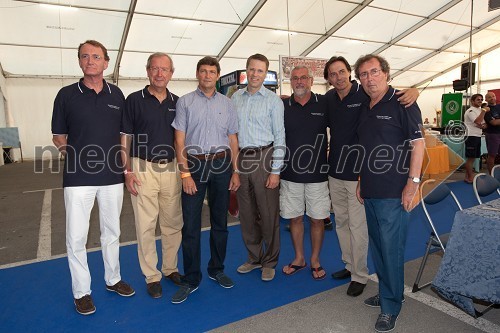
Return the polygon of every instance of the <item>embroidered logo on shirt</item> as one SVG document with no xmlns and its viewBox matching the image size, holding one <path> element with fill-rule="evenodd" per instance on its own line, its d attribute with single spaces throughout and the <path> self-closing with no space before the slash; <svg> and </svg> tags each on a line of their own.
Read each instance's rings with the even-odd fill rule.
<svg viewBox="0 0 500 333">
<path fill-rule="evenodd" d="M 318 116 L 324 116 L 324 113 L 311 113 L 311 115 Z"/>
<path fill-rule="evenodd" d="M 351 104 L 347 105 L 347 108 L 352 108 L 361 106 L 361 103 L 357 103 L 355 104 Z"/>
<path fill-rule="evenodd" d="M 390 116 L 385 116 L 377 115 L 376 117 L 377 119 L 388 120 L 389 120 L 393 118 Z"/>
<path fill-rule="evenodd" d="M 108 107 L 114 109 L 118 110 L 121 108 L 119 106 L 115 106 L 115 105 L 108 104 Z"/>
<path fill-rule="evenodd" d="M 177 110 L 174 108 L 168 108 L 168 111 L 170 112 L 174 112 Z"/>
</svg>

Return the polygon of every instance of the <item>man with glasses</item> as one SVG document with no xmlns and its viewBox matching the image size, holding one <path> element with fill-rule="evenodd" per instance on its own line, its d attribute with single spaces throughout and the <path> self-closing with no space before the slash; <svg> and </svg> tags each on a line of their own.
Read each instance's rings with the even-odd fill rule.
<svg viewBox="0 0 500 333">
<path fill-rule="evenodd" d="M 224 288 L 232 288 L 235 284 L 224 272 L 224 264 L 228 236 L 227 223 L 227 215 L 230 191 L 238 190 L 240 183 L 237 165 L 238 149 L 238 122 L 236 112 L 230 99 L 216 91 L 216 84 L 220 76 L 220 65 L 216 58 L 204 57 L 197 64 L 196 75 L 199 84 L 196 90 L 180 98 L 177 103 L 177 114 L 172 125 L 175 129 L 175 142 L 177 158 L 182 180 L 182 204 L 184 223 L 182 230 L 182 245 L 184 272 L 181 286 L 171 299 L 172 303 L 177 304 L 185 301 L 191 293 L 197 290 L 202 278 L 201 269 L 201 215 L 206 192 L 210 211 L 210 259 L 208 265 L 208 277 Z"/>
<path fill-rule="evenodd" d="M 404 282 L 404 255 L 410 212 L 414 205 L 413 201 L 419 185 L 425 146 L 422 131 L 422 120 L 420 110 L 415 103 L 407 110 L 397 101 L 396 90 L 388 85 L 390 78 L 390 67 L 386 60 L 380 56 L 371 54 L 359 58 L 355 65 L 355 72 L 369 98 L 362 106 L 357 133 L 359 137 L 359 150 L 362 157 L 362 167 L 356 193 L 360 202 L 365 206 L 371 253 L 379 282 L 379 294 L 364 300 L 365 305 L 372 307 L 381 307 L 381 312 L 374 327 L 377 332 L 388 332 L 394 329 L 403 302 Z"/>
<path fill-rule="evenodd" d="M 283 100 L 284 108 L 284 119 L 287 148 L 280 183 L 280 214 L 283 218 L 290 219 L 290 232 L 295 253 L 295 257 L 291 263 L 283 267 L 282 271 L 286 275 L 292 275 L 306 267 L 303 242 L 304 234 L 303 216 L 305 211 L 310 221 L 311 249 L 310 265 L 313 279 L 320 280 L 325 279 L 326 273 L 321 266 L 319 258 L 324 236 L 324 219 L 330 215 L 330 203 L 328 190 L 327 159 L 327 106 L 325 97 L 311 92 L 313 81 L 312 72 L 305 66 L 295 66 L 291 72 L 291 84 L 293 92 L 291 97 Z"/>
<path fill-rule="evenodd" d="M 119 88 L 103 80 L 103 71 L 107 69 L 109 61 L 107 50 L 100 42 L 89 40 L 79 45 L 78 52 L 79 65 L 83 73 L 83 78 L 76 83 L 62 88 L 55 98 L 52 120 L 53 143 L 65 157 L 63 177 L 64 198 L 66 211 L 66 244 L 75 306 L 77 312 L 83 315 L 90 315 L 96 311 L 91 295 L 91 278 L 87 260 L 86 246 L 89 228 L 90 214 L 96 197 L 99 207 L 99 215 L 102 253 L 104 264 L 104 277 L 107 290 L 123 296 L 131 296 L 136 293 L 128 284 L 121 280 L 119 257 L 120 216 L 123 198 L 123 181 L 122 162 L 120 156 L 120 126 L 125 97 Z"/>
<path fill-rule="evenodd" d="M 150 55 L 147 61 L 146 69 L 150 84 L 143 89 L 129 95 L 126 100 L 122 120 L 122 145 L 125 179 L 125 184 L 130 194 L 134 213 L 137 238 L 139 263 L 146 282 L 146 288 L 149 295 L 154 298 L 162 297 L 162 288 L 160 282 L 163 274 L 176 284 L 181 284 L 177 266 L 177 257 L 182 237 L 181 232 L 183 224 L 181 205 L 181 181 L 176 165 L 174 146 L 174 129 L 171 125 L 176 115 L 176 104 L 178 97 L 170 92 L 167 86 L 174 72 L 173 62 L 169 55 L 158 52 Z M 155 234 L 157 222 L 160 227 L 162 250 L 162 260 L 161 271 L 157 270 L 158 259 Z"/>
<path fill-rule="evenodd" d="M 484 122 L 485 110 L 480 107 L 483 101 L 483 96 L 480 94 L 475 94 L 471 96 L 471 107 L 464 113 L 464 120 L 467 130 L 467 137 L 465 143 L 465 155 L 467 159 L 465 165 L 466 172 L 464 181 L 467 183 L 472 184 L 474 176 L 473 168 L 473 164 L 476 158 L 480 158 L 481 154 L 481 143 L 482 129 L 486 128 L 486 123 Z"/>
<path fill-rule="evenodd" d="M 356 80 L 351 80 L 351 66 L 343 56 L 334 56 L 326 64 L 324 70 L 324 78 L 335 88 L 325 93 L 328 102 L 330 135 L 329 170 L 329 187 L 332 206 L 335 217 L 336 230 L 342 254 L 342 260 L 345 264 L 345 268 L 332 274 L 333 279 L 343 279 L 352 278 L 347 291 L 348 295 L 354 297 L 361 295 L 368 280 L 367 256 L 368 252 L 368 233 L 364 208 L 358 201 L 356 197 L 356 189 L 360 168 L 357 152 L 351 151 L 358 142 L 357 129 L 362 104 L 370 98 Z M 413 88 L 398 92 L 400 103 L 408 107 L 418 98 L 418 90 Z"/>
</svg>

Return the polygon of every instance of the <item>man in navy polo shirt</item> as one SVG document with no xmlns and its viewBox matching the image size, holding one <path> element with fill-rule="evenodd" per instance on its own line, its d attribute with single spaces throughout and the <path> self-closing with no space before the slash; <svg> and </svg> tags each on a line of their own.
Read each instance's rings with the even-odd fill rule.
<svg viewBox="0 0 500 333">
<path fill-rule="evenodd" d="M 364 204 L 367 221 L 371 252 L 379 282 L 379 294 L 365 300 L 365 305 L 373 307 L 381 307 L 381 312 L 374 327 L 377 332 L 387 332 L 394 329 L 402 305 L 404 286 L 404 255 L 407 233 L 407 228 L 414 197 L 418 189 L 424 152 L 424 142 L 421 127 L 422 121 L 419 107 L 414 103 L 408 111 L 397 101 L 396 90 L 388 85 L 390 78 L 390 67 L 385 59 L 376 55 L 367 55 L 358 59 L 355 65 L 355 72 L 370 100 L 363 104 L 358 127 L 359 144 L 362 151 L 363 161 L 357 193 L 360 202 Z"/>
<path fill-rule="evenodd" d="M 182 204 L 184 225 L 182 229 L 182 244 L 184 275 L 181 279 L 182 284 L 170 301 L 177 304 L 185 301 L 191 293 L 197 290 L 202 278 L 201 267 L 201 215 L 206 192 L 210 211 L 210 259 L 208 263 L 208 277 L 216 281 L 224 288 L 232 288 L 235 284 L 224 272 L 228 232 L 227 227 L 227 216 L 230 190 L 237 191 L 240 185 L 239 174 L 237 167 L 238 147 L 237 133 L 238 129 L 237 114 L 230 99 L 216 91 L 216 83 L 220 76 L 220 65 L 216 58 L 206 56 L 197 62 L 196 75 L 199 84 L 196 90 L 181 97 L 177 103 L 177 114 L 172 125 L 175 129 L 175 148 L 182 181 Z"/>
<path fill-rule="evenodd" d="M 64 196 L 66 212 L 66 243 L 75 305 L 78 313 L 88 315 L 97 311 L 90 295 L 91 276 L 87 262 L 86 245 L 89 227 L 90 214 L 96 197 L 99 207 L 102 253 L 104 264 L 106 289 L 117 293 L 122 296 L 132 296 L 136 292 L 127 284 L 121 280 L 119 258 L 120 217 L 123 197 L 123 186 L 122 163 L 120 156 L 120 126 L 124 101 L 124 96 L 119 88 L 103 80 L 103 72 L 108 66 L 109 58 L 106 48 L 97 41 L 89 40 L 79 45 L 78 52 L 79 65 L 84 75 L 79 82 L 62 88 L 55 99 L 52 120 L 53 142 L 60 152 L 66 156 L 63 177 Z"/>
<path fill-rule="evenodd" d="M 177 266 L 177 256 L 182 237 L 181 181 L 175 162 L 174 139 L 174 130 L 171 124 L 175 118 L 177 97 L 168 90 L 167 86 L 174 72 L 173 60 L 167 54 L 158 52 L 150 55 L 147 61 L 146 69 L 150 84 L 143 89 L 129 95 L 126 100 L 122 121 L 122 133 L 123 155 L 125 170 L 125 184 L 131 196 L 137 234 L 139 262 L 146 281 L 148 294 L 155 299 L 162 296 L 161 280 L 162 273 L 176 284 L 181 284 Z M 162 264 L 161 271 L 157 270 L 158 259 L 155 234 L 157 222 L 160 226 L 162 249 Z"/>
<path fill-rule="evenodd" d="M 351 66 L 343 56 L 334 56 L 325 64 L 324 77 L 334 88 L 326 93 L 329 111 L 330 143 L 329 166 L 329 187 L 332 206 L 335 216 L 336 229 L 342 254 L 342 260 L 345 264 L 345 268 L 332 274 L 333 279 L 345 279 L 351 277 L 351 282 L 347 290 L 348 295 L 354 297 L 361 295 L 368 280 L 367 256 L 368 252 L 368 233 L 364 208 L 357 199 L 356 190 L 360 168 L 356 146 L 358 139 L 356 131 L 358 125 L 361 105 L 370 98 L 356 80 L 351 80 Z M 419 94 L 417 89 L 413 88 L 398 93 L 401 104 L 409 106 L 416 100 Z"/>
<path fill-rule="evenodd" d="M 297 66 L 291 70 L 291 84 L 293 91 L 292 97 L 283 100 L 284 106 L 284 120 L 287 148 L 284 161 L 284 167 L 281 172 L 280 189 L 280 214 L 283 218 L 290 219 L 290 231 L 295 252 L 295 257 L 291 263 L 283 267 L 282 272 L 287 275 L 291 275 L 307 266 L 305 259 L 303 243 L 304 233 L 303 216 L 305 211 L 311 223 L 311 256 L 310 261 L 312 277 L 316 280 L 323 280 L 327 274 L 321 266 L 319 258 L 324 236 L 324 219 L 330 215 L 330 204 L 328 188 L 327 161 L 327 106 L 325 97 L 311 92 L 313 81 L 312 72 L 305 66 Z"/>
<path fill-rule="evenodd" d="M 488 126 L 485 131 L 486 133 L 486 141 L 488 154 L 487 161 L 487 165 L 489 173 L 490 173 L 495 164 L 495 158 L 497 154 L 500 154 L 500 105 L 497 104 L 496 100 L 496 96 L 494 92 L 489 92 L 484 96 L 488 104 L 488 109 L 489 111 L 485 113 L 484 119 Z"/>
</svg>

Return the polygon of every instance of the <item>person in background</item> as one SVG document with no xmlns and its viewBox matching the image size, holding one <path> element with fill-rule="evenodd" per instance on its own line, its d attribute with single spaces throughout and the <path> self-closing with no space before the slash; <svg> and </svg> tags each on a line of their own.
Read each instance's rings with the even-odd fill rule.
<svg viewBox="0 0 500 333">
<path fill-rule="evenodd" d="M 104 266 L 104 278 L 107 290 L 126 297 L 134 295 L 135 291 L 121 279 L 119 257 L 120 216 L 123 198 L 123 181 L 122 162 L 120 156 L 120 126 L 124 103 L 124 96 L 119 88 L 103 80 L 103 72 L 107 69 L 109 61 L 107 50 L 102 44 L 94 40 L 88 40 L 78 46 L 78 60 L 84 76 L 78 82 L 62 88 L 55 97 L 52 119 L 53 143 L 65 157 L 65 165 L 63 173 L 63 185 L 66 214 L 66 244 L 75 306 L 77 312 L 83 315 L 89 315 L 97 311 L 91 296 L 91 276 L 87 261 L 86 245 L 89 229 L 91 211 L 96 198 L 99 206 L 100 236 Z"/>
<path fill-rule="evenodd" d="M 126 187 L 131 195 L 131 200 L 134 213 L 138 247 L 137 247 L 140 266 L 145 279 L 147 292 L 154 299 L 162 296 L 161 278 L 162 273 L 176 284 L 181 284 L 177 266 L 177 258 L 182 236 L 181 181 L 176 165 L 174 146 L 174 130 L 171 124 L 175 117 L 177 97 L 168 90 L 167 86 L 174 72 L 173 60 L 167 54 L 158 52 L 150 55 L 147 60 L 146 69 L 150 84 L 143 89 L 129 95 L 126 100 L 122 120 L 122 146 Z M 160 227 L 162 250 L 162 259 L 161 272 L 157 268 L 158 260 L 155 233 L 158 222 Z"/>
<path fill-rule="evenodd" d="M 380 332 L 388 332 L 394 329 L 402 306 L 404 287 L 404 256 L 410 211 L 413 207 L 414 197 L 418 189 L 425 146 L 422 130 L 422 118 L 418 107 L 415 103 L 407 110 L 397 101 L 396 90 L 388 85 L 390 78 L 390 66 L 382 56 L 370 54 L 359 58 L 355 65 L 355 72 L 370 100 L 363 103 L 358 130 L 360 153 L 363 157 L 360 179 L 356 193 L 360 202 L 364 203 L 370 240 L 369 244 L 379 283 L 379 293 L 365 300 L 365 305 L 372 307 L 380 307 L 381 311 L 375 324 L 375 331 Z"/>
<path fill-rule="evenodd" d="M 237 167 L 238 149 L 238 122 L 236 112 L 230 99 L 216 91 L 216 84 L 220 76 L 220 65 L 216 58 L 206 56 L 197 62 L 196 75 L 198 82 L 198 89 L 183 96 L 177 101 L 177 114 L 172 125 L 175 129 L 175 146 L 182 182 L 182 205 L 184 224 L 182 231 L 182 247 L 184 270 L 184 275 L 181 279 L 181 286 L 171 299 L 172 303 L 177 304 L 185 301 L 191 293 L 197 290 L 201 280 L 201 215 L 206 193 L 210 212 L 210 259 L 208 265 L 208 277 L 224 288 L 232 288 L 234 284 L 231 278 L 224 273 L 228 233 L 227 226 L 227 215 L 229 204 L 229 191 L 237 191 L 240 186 L 239 171 Z"/>
<path fill-rule="evenodd" d="M 472 95 L 470 101 L 472 106 L 464 113 L 464 120 L 467 130 L 467 137 L 465 141 L 465 156 L 467 159 L 465 165 L 466 172 L 464 181 L 467 183 L 472 184 L 474 176 L 473 168 L 473 164 L 476 158 L 480 158 L 481 154 L 481 142 L 482 130 L 487 127 L 484 121 L 485 111 L 481 107 L 483 96 L 479 94 Z"/>
<path fill-rule="evenodd" d="M 326 276 L 326 271 L 322 268 L 319 258 L 324 236 L 324 219 L 330 215 L 330 203 L 328 187 L 327 160 L 327 106 L 325 97 L 311 92 L 313 77 L 311 70 L 304 66 L 295 66 L 291 72 L 291 84 L 293 92 L 291 97 L 283 100 L 284 108 L 284 119 L 287 148 L 280 183 L 280 214 L 283 218 L 290 219 L 290 232 L 295 253 L 295 257 L 291 263 L 283 267 L 282 272 L 287 275 L 292 275 L 306 267 L 303 242 L 304 236 L 303 216 L 305 211 L 310 221 L 311 247 L 310 265 L 313 279 L 322 281 Z"/>
<path fill-rule="evenodd" d="M 487 125 L 485 139 L 486 137 L 487 151 L 488 151 L 487 164 L 488 170 L 490 174 L 492 169 L 495 164 L 495 159 L 498 154 L 500 154 L 500 106 L 496 102 L 496 96 L 494 92 L 489 92 L 484 96 L 489 106 L 484 110 L 486 111 L 484 119 Z"/>
<path fill-rule="evenodd" d="M 274 280 L 275 273 L 275 267 L 278 261 L 280 250 L 279 209 L 279 189 L 280 175 L 285 149 L 284 108 L 283 103 L 279 96 L 269 90 L 263 85 L 269 66 L 269 61 L 263 54 L 254 54 L 247 59 L 246 68 L 248 83 L 247 87 L 239 90 L 233 94 L 232 98 L 238 114 L 239 132 L 238 136 L 240 149 L 239 166 L 241 173 L 241 187 L 237 194 L 240 211 L 240 218 L 242 235 L 248 254 L 247 261 L 236 269 L 240 274 L 245 274 L 257 269 L 262 268 L 261 280 L 266 281 Z"/>
<path fill-rule="evenodd" d="M 347 295 L 354 297 L 361 295 L 369 278 L 367 265 L 368 245 L 368 233 L 364 208 L 357 199 L 356 195 L 360 166 L 355 148 L 358 143 L 357 129 L 362 106 L 369 98 L 362 86 L 355 80 L 351 80 L 351 66 L 343 56 L 334 56 L 324 66 L 324 77 L 334 89 L 329 90 L 325 95 L 328 101 L 330 136 L 329 171 L 329 187 L 333 210 L 335 218 L 336 230 L 342 254 L 342 261 L 346 264 L 343 269 L 332 274 L 333 279 L 346 279 L 350 277 L 351 281 L 347 290 Z M 414 103 L 419 94 L 417 89 L 414 88 L 397 92 L 399 102 L 408 107 Z"/>
</svg>

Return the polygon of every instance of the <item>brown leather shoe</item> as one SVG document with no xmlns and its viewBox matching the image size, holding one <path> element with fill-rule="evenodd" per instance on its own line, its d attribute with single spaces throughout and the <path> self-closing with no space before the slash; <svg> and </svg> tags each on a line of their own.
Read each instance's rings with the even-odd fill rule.
<svg viewBox="0 0 500 333">
<path fill-rule="evenodd" d="M 153 282 L 147 284 L 147 291 L 149 295 L 153 298 L 160 298 L 162 295 L 162 288 L 160 282 Z"/>
<path fill-rule="evenodd" d="M 96 308 L 93 303 L 92 299 L 90 295 L 86 295 L 78 299 L 74 299 L 74 303 L 76 307 L 76 311 L 80 314 L 84 315 L 88 315 L 93 314 L 96 310 Z"/>
<path fill-rule="evenodd" d="M 181 282 L 181 278 L 182 276 L 177 272 L 172 272 L 172 273 L 166 276 L 166 278 L 170 279 L 173 283 L 179 286 L 183 285 L 182 284 Z"/>
<path fill-rule="evenodd" d="M 106 289 L 109 291 L 115 292 L 122 296 L 126 297 L 133 296 L 135 293 L 134 289 L 129 285 L 125 282 L 121 280 L 117 283 L 115 285 L 111 286 L 106 285 Z"/>
</svg>

